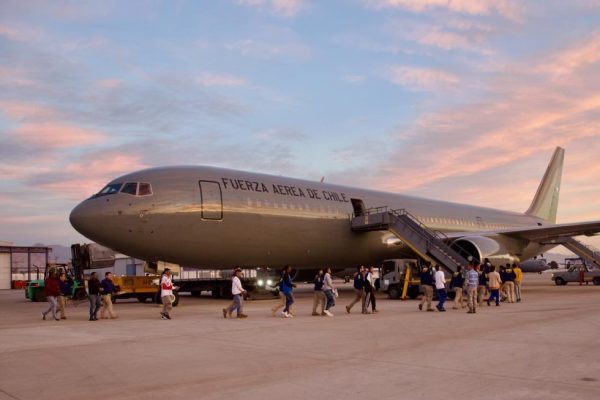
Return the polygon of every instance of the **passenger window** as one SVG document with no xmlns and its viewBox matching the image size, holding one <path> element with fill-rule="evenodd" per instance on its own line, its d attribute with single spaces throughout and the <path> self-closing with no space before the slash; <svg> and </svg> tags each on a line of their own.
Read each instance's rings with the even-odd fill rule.
<svg viewBox="0 0 600 400">
<path fill-rule="evenodd" d="M 138 195 L 141 196 L 152 195 L 152 188 L 150 184 L 148 183 L 140 183 L 139 186 L 139 190 Z"/>
<path fill-rule="evenodd" d="M 136 195 L 137 191 L 137 182 L 128 182 L 130 183 L 126 183 L 121 190 L 121 193 L 124 193 L 132 195 Z"/>
</svg>

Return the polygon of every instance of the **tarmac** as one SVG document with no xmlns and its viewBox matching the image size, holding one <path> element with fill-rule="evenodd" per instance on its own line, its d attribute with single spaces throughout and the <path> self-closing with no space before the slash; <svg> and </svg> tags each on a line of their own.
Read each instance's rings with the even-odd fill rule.
<svg viewBox="0 0 600 400">
<path fill-rule="evenodd" d="M 22 291 L 0 291 L 0 400 L 29 399 L 273 399 L 503 399 L 600 399 L 600 286 L 554 286 L 548 275 L 526 274 L 522 302 L 489 307 L 485 304 L 474 315 L 447 305 L 447 313 L 418 311 L 416 300 L 388 300 L 383 293 L 378 296 L 378 314 L 362 315 L 356 306 L 348 316 L 344 307 L 353 295 L 351 290 L 343 290 L 334 309 L 335 317 L 311 317 L 312 295 L 308 286 L 298 292 L 295 306 L 296 318 L 272 317 L 270 311 L 276 300 L 249 301 L 244 306 L 249 319 L 223 319 L 221 310 L 229 301 L 183 296 L 170 321 L 161 320 L 157 305 L 119 301 L 115 306 L 119 319 L 91 322 L 87 320 L 87 303 L 72 304 L 67 310 L 68 320 L 42 321 L 40 312 L 46 308 L 46 303 L 34 303 L 25 299 Z"/>
</svg>

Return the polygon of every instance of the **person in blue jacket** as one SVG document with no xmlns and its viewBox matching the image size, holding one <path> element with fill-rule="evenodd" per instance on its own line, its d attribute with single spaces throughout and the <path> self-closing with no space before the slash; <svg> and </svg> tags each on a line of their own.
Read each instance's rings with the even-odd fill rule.
<svg viewBox="0 0 600 400">
<path fill-rule="evenodd" d="M 280 290 L 284 295 L 286 300 L 284 309 L 282 313 L 285 318 L 290 318 L 294 316 L 293 312 L 291 311 L 291 307 L 294 302 L 293 289 L 296 285 L 292 281 L 291 273 L 292 269 L 291 265 L 286 265 L 283 272 L 280 282 Z"/>
</svg>

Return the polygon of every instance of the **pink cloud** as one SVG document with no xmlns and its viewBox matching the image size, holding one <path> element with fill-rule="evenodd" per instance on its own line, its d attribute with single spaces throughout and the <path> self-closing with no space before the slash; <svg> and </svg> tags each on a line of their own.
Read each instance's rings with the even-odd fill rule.
<svg viewBox="0 0 600 400">
<path fill-rule="evenodd" d="M 33 86 L 35 83 L 24 71 L 18 68 L 13 68 L 0 66 L 0 87 L 4 86 L 7 87 Z"/>
<path fill-rule="evenodd" d="M 118 79 L 114 78 L 109 78 L 98 81 L 97 85 L 102 88 L 107 89 L 111 89 L 116 88 L 122 85 L 122 81 Z"/>
<path fill-rule="evenodd" d="M 448 72 L 440 70 L 428 68 L 422 68 L 403 66 L 394 66 L 389 69 L 389 77 L 390 81 L 397 85 L 404 86 L 411 89 L 433 89 L 448 88 L 459 83 L 460 79 L 458 76 Z"/>
<path fill-rule="evenodd" d="M 498 14 L 504 17 L 514 20 L 519 20 L 522 12 L 521 7 L 517 1 L 511 0 L 498 0 L 494 1 L 478 0 L 364 0 L 364 3 L 368 6 L 376 8 L 400 8 L 420 13 L 435 9 L 446 9 L 452 12 L 473 15 L 483 15 Z"/>
<path fill-rule="evenodd" d="M 55 110 L 48 107 L 42 106 L 32 103 L 16 101 L 0 101 L 0 110 L 9 117 L 14 120 L 20 121 L 45 120 L 52 118 L 56 118 L 58 114 Z"/>
<path fill-rule="evenodd" d="M 579 43 L 563 51 L 557 53 L 550 56 L 548 61 L 536 68 L 537 71 L 548 74 L 556 78 L 560 78 L 570 74 L 576 73 L 580 69 L 590 65 L 597 64 L 600 60 L 600 31 L 597 31 L 587 40 L 582 43 Z"/>
<path fill-rule="evenodd" d="M 88 129 L 60 122 L 37 122 L 35 123 L 25 123 L 12 130 L 9 135 L 19 142 L 28 145 L 50 148 L 67 148 L 99 143 L 106 139 L 106 136 L 100 132 L 92 129 Z"/>
</svg>

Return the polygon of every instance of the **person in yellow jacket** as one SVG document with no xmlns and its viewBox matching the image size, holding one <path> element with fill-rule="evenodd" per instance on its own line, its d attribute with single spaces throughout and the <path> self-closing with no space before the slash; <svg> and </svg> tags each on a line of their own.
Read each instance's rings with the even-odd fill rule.
<svg viewBox="0 0 600 400">
<path fill-rule="evenodd" d="M 491 294 L 487 301 L 487 305 L 490 306 L 490 302 L 495 299 L 496 306 L 500 306 L 500 295 L 499 293 L 502 282 L 501 278 L 499 273 L 495 271 L 495 266 L 492 265 L 490 268 L 490 272 L 488 275 L 488 286 L 490 290 Z"/>
<path fill-rule="evenodd" d="M 521 301 L 521 286 L 523 278 L 523 273 L 520 267 L 521 266 L 517 264 L 513 264 L 513 271 L 515 274 L 514 284 L 515 288 L 516 301 L 519 302 Z"/>
</svg>

